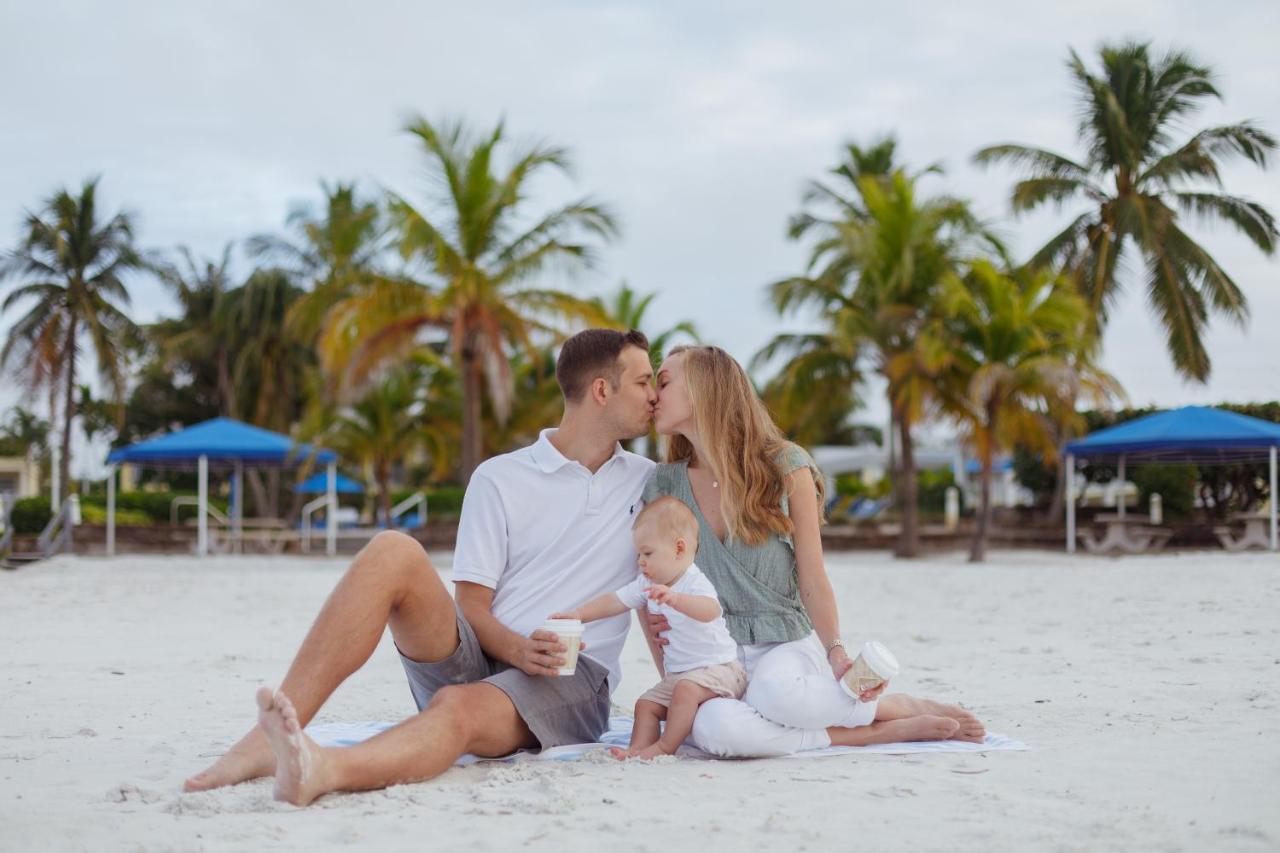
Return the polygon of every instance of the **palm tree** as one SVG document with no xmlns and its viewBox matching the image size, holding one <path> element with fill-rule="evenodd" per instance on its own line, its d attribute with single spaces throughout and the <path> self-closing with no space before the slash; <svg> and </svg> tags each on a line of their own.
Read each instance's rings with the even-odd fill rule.
<svg viewBox="0 0 1280 853">
<path fill-rule="evenodd" d="M 322 434 L 321 441 L 344 458 L 356 462 L 371 472 L 378 488 L 379 518 L 390 527 L 391 495 L 390 481 L 393 465 L 404 461 L 422 442 L 422 424 L 426 408 L 421 379 L 413 370 L 406 369 L 391 373 L 373 387 L 355 404 L 341 408 Z"/>
<path fill-rule="evenodd" d="M 401 196 L 392 196 L 391 213 L 403 258 L 419 262 L 428 270 L 428 282 L 382 277 L 333 308 L 318 346 L 323 367 L 340 387 L 356 387 L 381 365 L 415 347 L 425 328 L 445 331 L 462 384 L 463 416 L 461 479 L 466 483 L 482 456 L 481 394 L 484 386 L 497 420 L 504 421 L 511 411 L 513 384 L 508 347 L 523 348 L 534 358 L 536 332 L 557 333 L 553 323 L 567 318 L 600 322 L 599 311 L 589 302 L 558 290 L 536 288 L 530 283 L 554 262 L 573 268 L 591 262 L 591 239 L 608 239 L 616 233 L 613 215 L 603 206 L 585 197 L 537 216 L 524 203 L 532 181 L 544 172 L 569 172 L 567 150 L 539 142 L 514 150 L 508 169 L 499 169 L 495 161 L 504 149 L 505 131 L 501 123 L 488 134 L 476 136 L 460 121 L 430 122 L 420 117 L 406 127 L 421 146 L 441 189 L 428 206 L 416 206 Z"/>
<path fill-rule="evenodd" d="M 123 278 L 130 273 L 149 269 L 149 264 L 135 247 L 132 219 L 123 212 L 101 221 L 96 205 L 97 178 L 86 181 L 77 196 L 63 189 L 50 198 L 40 212 L 27 214 L 21 245 L 0 262 L 0 279 L 17 275 L 24 280 L 0 305 L 0 313 L 23 301 L 35 302 L 15 323 L 0 354 L 0 369 L 19 358 L 27 386 L 48 388 L 52 396 L 56 388 L 63 393 L 60 481 L 60 494 L 67 496 L 69 484 L 71 427 L 76 413 L 76 392 L 81 339 L 87 338 L 95 354 L 97 370 L 117 401 L 124 397 L 124 350 L 140 337 L 138 329 L 125 313 L 130 298 Z"/>
<path fill-rule="evenodd" d="M 192 385 L 214 406 L 220 415 L 236 418 L 238 408 L 231 370 L 235 343 L 229 321 L 229 313 L 224 307 L 230 287 L 229 270 L 232 246 L 227 244 L 218 260 L 197 260 L 187 247 L 179 247 L 180 263 L 168 264 L 159 270 L 160 278 L 176 299 L 180 310 L 178 317 L 159 321 L 147 327 L 147 335 L 153 340 L 163 362 L 173 371 L 179 370 L 193 377 Z"/>
<path fill-rule="evenodd" d="M 309 205 L 298 205 L 291 210 L 285 223 L 294 231 L 292 240 L 272 235 L 258 235 L 249 239 L 247 247 L 252 256 L 280 265 L 311 289 L 292 306 L 288 319 L 291 328 L 302 340 L 313 341 L 322 329 L 326 314 L 333 306 L 352 295 L 360 285 L 376 274 L 379 257 L 388 249 L 389 230 L 380 202 L 360 198 L 354 183 L 320 184 L 324 200 L 323 212 L 318 216 Z"/>
<path fill-rule="evenodd" d="M 661 331 L 654 331 L 651 335 L 646 323 L 646 315 L 658 292 L 643 293 L 633 290 L 624 281 L 608 299 L 597 297 L 592 301 L 609 326 L 623 330 L 639 330 L 645 334 L 650 344 L 650 358 L 656 373 L 666 351 L 674 339 L 681 335 L 695 342 L 702 342 L 693 322 L 686 320 L 678 322 Z M 646 452 L 649 458 L 656 461 L 658 457 L 658 435 L 652 423 L 646 441 Z"/>
<path fill-rule="evenodd" d="M 845 431 L 848 418 L 863 403 L 856 390 L 863 380 L 860 364 L 864 357 L 864 342 L 855 335 L 845 334 L 849 330 L 843 314 L 849 309 L 836 308 L 827 319 L 828 330 L 813 333 L 777 335 L 752 358 L 751 366 L 754 371 L 772 362 L 780 355 L 788 355 L 780 370 L 763 386 L 761 396 L 778 426 L 793 440 L 805 446 L 823 443 Z M 841 293 L 831 294 L 831 304 L 839 304 Z"/>
<path fill-rule="evenodd" d="M 214 323 L 225 331 L 232 342 L 231 382 L 237 396 L 236 406 L 250 423 L 287 434 L 300 414 L 308 369 L 314 364 L 312 350 L 291 332 L 286 321 L 288 312 L 302 294 L 285 271 L 271 267 L 255 271 L 243 285 L 228 292 L 221 299 Z"/>
<path fill-rule="evenodd" d="M 1011 205 L 1018 214 L 1051 202 L 1059 206 L 1082 199 L 1090 206 L 1034 255 L 1031 264 L 1060 267 L 1075 279 L 1100 330 L 1125 285 L 1117 271 L 1130 256 L 1144 267 L 1146 296 L 1163 329 L 1174 364 L 1183 376 L 1204 382 L 1210 373 L 1210 360 L 1201 339 L 1211 313 L 1217 313 L 1243 326 L 1249 317 L 1245 295 L 1207 250 L 1182 229 L 1184 213 L 1210 223 L 1222 220 L 1242 233 L 1268 256 L 1274 252 L 1278 232 L 1273 216 L 1258 203 L 1221 192 L 1220 167 L 1232 157 L 1243 157 L 1264 168 L 1276 139 L 1247 122 L 1205 129 L 1176 142 L 1181 126 L 1210 98 L 1221 98 L 1213 73 L 1183 50 L 1152 57 L 1149 43 L 1128 43 L 1100 48 L 1101 72 L 1091 71 L 1073 50 L 1068 64 L 1078 91 L 1079 131 L 1085 151 L 1082 161 L 1024 144 L 1003 144 L 985 148 L 974 157 L 980 163 L 1011 162 L 1028 175 L 1014 186 Z"/>
<path fill-rule="evenodd" d="M 1074 396 L 1082 374 L 1087 381 L 1115 382 L 1091 365 L 1090 356 L 1097 346 L 1087 321 L 1087 308 L 1069 279 L 1042 269 L 1021 269 L 1006 273 L 987 261 L 973 262 L 963 279 L 950 278 L 946 299 L 948 336 L 954 354 L 942 383 L 944 406 L 968 433 L 981 464 L 980 505 L 970 551 L 970 561 L 983 561 L 991 517 L 991 483 L 993 458 L 997 450 L 1015 445 L 1054 456 L 1056 449 L 1048 419 L 1052 409 Z"/>
<path fill-rule="evenodd" d="M 837 171 L 852 178 L 852 195 L 841 195 L 838 217 L 826 219 L 810 216 L 793 220 L 794 234 L 818 233 L 807 275 L 782 280 L 770 286 L 771 299 L 780 314 L 808 304 L 822 308 L 828 327 L 827 355 L 865 354 L 874 370 L 887 381 L 887 395 L 900 450 L 898 497 L 902 514 L 902 531 L 896 551 L 900 557 L 919 554 L 917 492 L 912 429 L 934 400 L 933 388 L 949 356 L 939 305 L 943 279 L 957 268 L 969 252 L 982 244 L 1002 252 L 998 242 L 975 218 L 965 202 L 946 196 L 918 199 L 915 179 L 900 167 L 885 175 L 879 169 L 885 160 L 883 155 L 871 160 L 876 169 L 863 174 L 856 158 Z M 773 342 L 779 350 L 790 347 L 798 356 L 813 351 L 804 339 L 796 339 L 799 349 L 783 340 Z M 857 374 L 851 365 L 843 375 L 851 381 Z"/>
</svg>

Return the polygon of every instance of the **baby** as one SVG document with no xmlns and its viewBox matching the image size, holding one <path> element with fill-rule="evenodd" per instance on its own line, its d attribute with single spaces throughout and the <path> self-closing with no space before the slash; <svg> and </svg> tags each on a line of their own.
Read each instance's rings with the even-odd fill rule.
<svg viewBox="0 0 1280 853">
<path fill-rule="evenodd" d="M 674 497 L 662 497 L 646 505 L 634 521 L 633 534 L 641 575 L 618 591 L 597 598 L 567 613 L 554 614 L 552 618 L 567 618 L 590 622 L 641 607 L 666 616 L 670 625 L 663 657 L 664 679 L 641 696 L 635 707 L 635 718 L 629 748 L 612 750 L 615 758 L 650 758 L 674 752 L 690 733 L 699 705 L 714 697 L 742 698 L 748 679 L 737 658 L 737 647 L 726 626 L 714 587 L 693 562 L 698 542 L 698 525 L 690 509 Z"/>
</svg>

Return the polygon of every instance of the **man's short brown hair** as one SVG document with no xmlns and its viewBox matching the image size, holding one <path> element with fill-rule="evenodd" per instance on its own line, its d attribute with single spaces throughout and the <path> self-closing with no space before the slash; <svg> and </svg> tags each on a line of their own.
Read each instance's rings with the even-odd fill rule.
<svg viewBox="0 0 1280 853">
<path fill-rule="evenodd" d="M 572 403 L 580 401 L 595 378 L 607 378 L 615 391 L 619 387 L 622 367 L 619 358 L 625 346 L 634 346 L 648 353 L 650 343 L 644 334 L 636 330 L 624 332 L 608 329 L 588 329 L 574 335 L 563 344 L 557 360 L 556 377 L 566 401 Z"/>
</svg>

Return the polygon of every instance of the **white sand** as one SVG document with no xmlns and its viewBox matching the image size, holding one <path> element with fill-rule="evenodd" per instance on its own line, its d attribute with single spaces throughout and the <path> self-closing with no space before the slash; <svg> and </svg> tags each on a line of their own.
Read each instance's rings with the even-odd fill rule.
<svg viewBox="0 0 1280 853">
<path fill-rule="evenodd" d="M 604 759 L 562 764 L 486 765 L 450 771 L 436 780 L 374 793 L 328 796 L 304 811 L 273 803 L 268 780 L 195 796 L 178 793 L 182 778 L 206 765 L 252 723 L 254 688 L 277 680 L 345 562 L 280 558 L 174 558 L 62 559 L 0 575 L 0 849 L 176 850 L 359 847 L 366 849 L 532 850 L 1093 850 L 1098 849 L 1275 850 L 1280 841 L 1280 557 L 1206 552 L 1120 561 L 1026 552 L 999 552 L 987 567 L 968 567 L 959 555 L 903 565 L 882 554 L 832 555 L 829 560 L 848 638 L 878 637 L 897 653 L 905 669 L 894 688 L 967 704 L 995 730 L 1025 741 L 1034 751 L 963 755 L 872 756 L 738 762 L 674 760 L 625 767 Z M 319 720 L 399 719 L 413 708 L 393 647 L 387 638 L 368 666 L 337 693 Z M 626 708 L 653 678 L 642 643 L 634 631 L 624 657 L 628 679 L 614 699 Z"/>
</svg>

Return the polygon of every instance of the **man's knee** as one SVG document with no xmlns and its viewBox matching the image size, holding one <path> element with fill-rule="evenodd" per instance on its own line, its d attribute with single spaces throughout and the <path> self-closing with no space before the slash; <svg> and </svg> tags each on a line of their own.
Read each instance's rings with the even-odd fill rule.
<svg viewBox="0 0 1280 853">
<path fill-rule="evenodd" d="M 474 685 L 448 685 L 436 691 L 433 695 L 424 711 L 430 711 L 439 716 L 441 725 L 449 727 L 457 737 L 469 740 L 473 732 L 472 726 L 477 716 L 475 691 L 471 689 Z"/>
<path fill-rule="evenodd" d="M 426 551 L 416 539 L 398 531 L 385 530 L 378 533 L 372 538 L 353 562 L 349 571 L 357 572 L 375 572 L 381 575 L 402 573 L 406 575 L 432 567 Z"/>
</svg>

